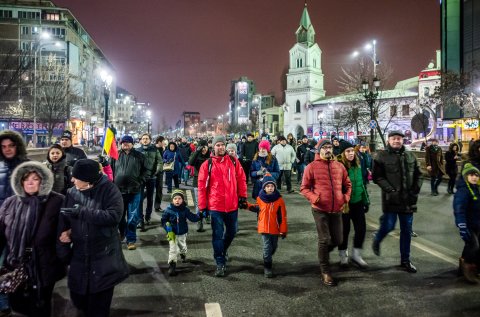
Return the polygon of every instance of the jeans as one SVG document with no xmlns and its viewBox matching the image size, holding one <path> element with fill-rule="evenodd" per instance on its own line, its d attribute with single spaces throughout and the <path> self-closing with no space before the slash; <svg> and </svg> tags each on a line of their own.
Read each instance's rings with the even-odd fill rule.
<svg viewBox="0 0 480 317">
<path fill-rule="evenodd" d="M 225 256 L 227 252 L 228 248 L 232 242 L 238 230 L 238 210 L 231 212 L 221 212 L 210 210 L 212 233 L 212 242 L 214 253 L 214 258 L 216 262 L 217 266 L 225 266 Z"/>
<path fill-rule="evenodd" d="M 177 190 L 179 187 L 179 175 L 175 174 L 172 172 L 166 172 L 166 179 L 167 191 L 170 192 L 172 191 L 172 179 Z"/>
<path fill-rule="evenodd" d="M 264 262 L 268 263 L 272 263 L 272 257 L 275 253 L 278 245 L 278 235 L 266 234 L 262 234 L 263 250 L 263 258 Z"/>
<path fill-rule="evenodd" d="M 136 228 L 141 218 L 140 208 L 141 198 L 141 193 L 134 194 L 122 194 L 123 201 L 124 205 L 124 212 L 120 223 L 119 228 L 120 233 L 125 233 L 127 243 L 135 243 L 137 238 L 136 233 Z"/>
<path fill-rule="evenodd" d="M 162 172 L 158 174 L 155 181 L 155 199 L 154 206 L 155 204 L 155 209 L 157 209 L 161 208 L 161 204 L 163 196 L 163 183 L 164 173 Z"/>
<path fill-rule="evenodd" d="M 279 190 L 281 189 L 282 181 L 283 176 L 285 176 L 285 182 L 287 187 L 287 191 L 291 191 L 291 170 L 280 170 L 280 172 L 277 180 L 276 181 L 277 185 L 277 189 Z"/>
<path fill-rule="evenodd" d="M 304 163 L 298 163 L 297 166 L 297 183 L 300 183 L 302 181 L 304 170 L 306 166 L 306 164 Z"/>
<path fill-rule="evenodd" d="M 440 174 L 441 175 L 432 176 L 431 179 L 431 191 L 434 192 L 438 192 L 438 187 L 442 180 L 442 175 Z"/>
<path fill-rule="evenodd" d="M 343 240 L 342 244 L 337 248 L 340 250 L 347 250 L 348 248 L 349 237 L 350 229 L 350 220 L 352 221 L 355 233 L 353 247 L 358 249 L 362 248 L 366 233 L 366 226 L 365 213 L 363 209 L 364 205 L 361 201 L 360 203 L 349 204 L 349 213 L 342 213 L 343 235 Z"/>
<path fill-rule="evenodd" d="M 343 234 L 342 233 L 342 213 L 329 213 L 319 212 L 313 209 L 311 210 L 315 221 L 318 237 L 318 255 L 321 272 L 326 274 L 330 274 L 329 252 L 342 243 Z"/>
<path fill-rule="evenodd" d="M 383 215 L 379 230 L 377 232 L 374 239 L 379 243 L 381 242 L 390 231 L 394 230 L 397 218 L 398 217 L 400 224 L 400 245 L 401 263 L 410 261 L 410 254 L 411 236 L 413 220 L 413 213 L 391 213 L 387 212 L 383 214 Z"/>
<path fill-rule="evenodd" d="M 142 193 L 140 205 L 141 220 L 146 219 L 144 220 L 148 221 L 152 218 L 151 217 L 153 206 L 153 197 L 155 188 L 156 178 L 151 178 L 146 180 L 144 187 L 141 192 Z M 143 202 L 146 197 L 147 201 L 147 206 L 145 210 L 145 213 L 143 213 Z"/>
</svg>

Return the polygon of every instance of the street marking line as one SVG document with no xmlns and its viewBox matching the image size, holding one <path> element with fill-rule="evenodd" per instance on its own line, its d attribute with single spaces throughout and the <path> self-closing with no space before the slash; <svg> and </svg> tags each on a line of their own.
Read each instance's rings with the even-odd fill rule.
<svg viewBox="0 0 480 317">
<path fill-rule="evenodd" d="M 221 307 L 220 307 L 219 303 L 205 303 L 205 305 L 206 317 L 222 317 Z"/>
<path fill-rule="evenodd" d="M 458 259 L 435 250 L 421 243 L 412 240 L 410 244 L 421 250 L 442 260 L 446 262 L 454 265 L 458 265 Z M 379 229 L 379 225 L 375 224 L 372 222 L 367 220 L 367 225 L 377 230 Z M 397 233 L 392 231 L 388 234 L 399 240 L 401 236 Z"/>
<path fill-rule="evenodd" d="M 192 190 L 186 190 L 187 201 L 187 205 L 190 206 L 194 206 L 194 202 L 192 192 Z"/>
</svg>

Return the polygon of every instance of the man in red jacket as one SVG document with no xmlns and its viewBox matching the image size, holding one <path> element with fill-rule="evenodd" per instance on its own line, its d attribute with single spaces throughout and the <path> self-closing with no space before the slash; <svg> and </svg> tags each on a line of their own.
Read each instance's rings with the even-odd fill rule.
<svg viewBox="0 0 480 317">
<path fill-rule="evenodd" d="M 333 146 L 330 140 L 324 139 L 318 141 L 317 148 L 320 153 L 315 155 L 315 160 L 306 166 L 301 187 L 301 194 L 305 196 L 311 204 L 312 208 L 312 212 L 316 225 L 318 236 L 318 254 L 322 278 L 322 282 L 328 286 L 336 286 L 336 282 L 331 275 L 329 260 L 329 252 L 342 243 L 342 213 L 348 204 L 351 193 L 351 183 L 348 177 L 348 173 L 343 165 L 335 160 L 333 153 Z"/>
<path fill-rule="evenodd" d="M 238 208 L 246 208 L 247 204 L 246 199 L 247 195 L 246 178 L 242 167 L 238 159 L 226 155 L 226 141 L 224 136 L 219 135 L 214 138 L 212 143 L 214 155 L 203 163 L 200 168 L 198 176 L 198 207 L 204 215 L 207 210 L 210 212 L 212 232 L 212 242 L 216 264 L 215 276 L 222 277 L 225 275 L 225 266 L 228 259 L 228 255 L 227 251 L 234 238 L 238 228 Z"/>
</svg>

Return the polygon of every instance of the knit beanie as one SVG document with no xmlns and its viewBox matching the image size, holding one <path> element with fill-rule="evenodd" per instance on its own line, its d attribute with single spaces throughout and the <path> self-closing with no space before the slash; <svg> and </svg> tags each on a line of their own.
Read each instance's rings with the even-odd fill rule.
<svg viewBox="0 0 480 317">
<path fill-rule="evenodd" d="M 64 138 L 71 140 L 72 140 L 72 132 L 68 130 L 65 130 L 62 132 L 61 139 Z"/>
<path fill-rule="evenodd" d="M 266 152 L 270 152 L 270 145 L 269 141 L 265 140 L 262 140 L 259 144 L 259 149 L 264 149 L 268 151 Z"/>
<path fill-rule="evenodd" d="M 339 145 L 340 153 L 343 153 L 346 149 L 355 147 L 349 142 L 344 140 L 340 140 L 339 143 L 340 143 Z"/>
<path fill-rule="evenodd" d="M 324 145 L 328 144 L 332 144 L 332 141 L 328 139 L 320 139 L 317 144 L 317 147 L 319 151 Z"/>
<path fill-rule="evenodd" d="M 172 192 L 171 197 L 172 201 L 174 197 L 177 196 L 181 196 L 182 200 L 185 201 L 184 193 L 183 191 L 179 189 L 176 189 Z"/>
<path fill-rule="evenodd" d="M 236 144 L 232 143 L 229 143 L 226 147 L 227 152 L 229 150 L 234 150 L 235 152 L 237 151 L 237 147 Z"/>
<path fill-rule="evenodd" d="M 93 184 L 97 182 L 101 177 L 103 175 L 100 169 L 100 165 L 97 161 L 90 159 L 80 159 L 74 164 L 72 171 L 72 176 L 76 179 Z"/>
<path fill-rule="evenodd" d="M 225 136 L 221 135 L 217 135 L 213 138 L 212 145 L 214 145 L 219 142 L 221 142 L 225 144 L 226 144 L 226 140 Z"/>
<path fill-rule="evenodd" d="M 467 178 L 469 174 L 475 174 L 475 173 L 480 175 L 480 171 L 472 164 L 471 163 L 466 163 L 464 166 L 463 170 L 462 168 L 462 176 L 464 179 L 468 189 L 469 189 L 471 196 L 472 194 L 473 200 L 477 200 L 478 199 L 473 191 Z"/>
<path fill-rule="evenodd" d="M 277 188 L 275 179 L 270 175 L 272 174 L 266 173 L 263 179 L 262 184 L 262 189 L 264 190 L 266 185 L 270 184 L 274 185 L 276 191 Z"/>
</svg>

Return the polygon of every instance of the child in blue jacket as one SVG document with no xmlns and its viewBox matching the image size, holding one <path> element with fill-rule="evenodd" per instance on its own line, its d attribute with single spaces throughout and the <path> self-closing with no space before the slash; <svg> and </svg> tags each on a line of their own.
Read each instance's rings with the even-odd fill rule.
<svg viewBox="0 0 480 317">
<path fill-rule="evenodd" d="M 172 203 L 167 207 L 162 215 L 161 222 L 167 233 L 167 239 L 169 242 L 169 256 L 168 258 L 169 268 L 168 272 L 170 276 L 176 275 L 176 266 L 178 255 L 180 255 L 182 262 L 186 262 L 187 245 L 186 240 L 188 229 L 187 219 L 193 222 L 197 222 L 201 219 L 199 215 L 191 213 L 189 209 L 186 206 L 184 192 L 179 189 L 175 189 L 171 195 Z"/>
</svg>

